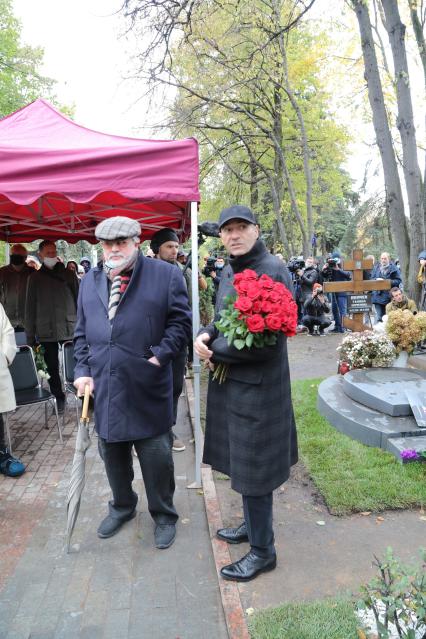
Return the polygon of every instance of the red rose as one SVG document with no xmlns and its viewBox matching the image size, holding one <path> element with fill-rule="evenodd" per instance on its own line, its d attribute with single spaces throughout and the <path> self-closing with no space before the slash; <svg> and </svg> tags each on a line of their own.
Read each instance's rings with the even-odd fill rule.
<svg viewBox="0 0 426 639">
<path fill-rule="evenodd" d="M 274 303 L 277 303 L 281 301 L 282 296 L 279 291 L 273 290 L 269 292 L 268 298 L 269 300 Z"/>
<path fill-rule="evenodd" d="M 262 307 L 263 303 L 260 299 L 253 302 L 252 311 L 255 313 L 259 313 L 262 311 Z"/>
<path fill-rule="evenodd" d="M 261 285 L 263 289 L 271 290 L 274 286 L 274 280 L 269 276 L 265 274 L 264 274 L 260 276 L 258 281 Z"/>
<path fill-rule="evenodd" d="M 234 286 L 235 286 L 241 282 L 244 278 L 242 273 L 237 273 L 234 277 L 233 284 L 234 282 Z"/>
<path fill-rule="evenodd" d="M 254 314 L 246 318 L 246 324 L 249 331 L 253 333 L 262 333 L 265 327 L 265 323 L 262 316 L 258 314 Z"/>
<path fill-rule="evenodd" d="M 268 312 L 275 314 L 285 315 L 287 314 L 288 310 L 285 306 L 285 305 L 280 302 L 274 303 L 269 302 L 270 306 L 270 310 Z"/>
<path fill-rule="evenodd" d="M 250 269 L 246 269 L 239 275 L 241 275 L 243 280 L 257 280 L 258 276 L 256 272 L 254 270 Z"/>
<path fill-rule="evenodd" d="M 278 331 L 281 328 L 282 320 L 281 316 L 278 314 L 269 314 L 265 319 L 266 327 L 270 330 L 274 331 Z"/>
<path fill-rule="evenodd" d="M 234 281 L 234 287 L 236 290 L 238 294 L 245 293 L 246 293 L 248 288 L 250 284 L 250 281 L 248 281 L 240 280 L 236 286 Z"/>
<path fill-rule="evenodd" d="M 234 304 L 234 308 L 244 313 L 248 312 L 252 307 L 252 302 L 248 297 L 244 297 L 242 296 L 238 298 Z"/>
<path fill-rule="evenodd" d="M 273 285 L 273 290 L 281 294 L 282 295 L 286 296 L 286 297 L 290 295 L 290 293 L 283 283 L 279 282 L 274 282 Z"/>
<path fill-rule="evenodd" d="M 252 300 L 258 299 L 259 298 L 261 294 L 261 290 L 257 282 L 249 282 L 249 284 L 247 288 L 246 295 Z"/>
<path fill-rule="evenodd" d="M 267 313 L 268 313 L 272 312 L 273 308 L 273 305 L 268 301 L 263 301 L 261 307 L 262 312 Z"/>
</svg>

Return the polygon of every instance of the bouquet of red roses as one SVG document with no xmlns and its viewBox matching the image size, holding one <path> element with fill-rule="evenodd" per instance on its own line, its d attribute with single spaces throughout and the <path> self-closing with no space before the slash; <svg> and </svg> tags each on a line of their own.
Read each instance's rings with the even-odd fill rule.
<svg viewBox="0 0 426 639">
<path fill-rule="evenodd" d="M 221 318 L 214 324 L 228 340 L 228 345 L 232 345 L 239 350 L 254 347 L 259 348 L 276 344 L 278 334 L 282 331 L 287 337 L 296 335 L 297 317 L 297 306 L 290 292 L 283 283 L 275 281 L 269 276 L 265 274 L 258 276 L 254 270 L 247 269 L 235 275 L 233 285 L 237 294 L 236 299 L 233 295 L 227 298 L 225 307 L 220 313 Z M 216 367 L 213 377 L 221 383 L 226 379 L 227 365 L 220 364 Z"/>
</svg>

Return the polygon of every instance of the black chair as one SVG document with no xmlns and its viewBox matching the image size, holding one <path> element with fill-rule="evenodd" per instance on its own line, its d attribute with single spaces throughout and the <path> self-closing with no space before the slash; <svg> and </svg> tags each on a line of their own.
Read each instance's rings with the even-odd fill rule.
<svg viewBox="0 0 426 639">
<path fill-rule="evenodd" d="M 74 370 L 75 364 L 73 342 L 71 341 L 65 341 L 62 346 L 62 367 L 65 395 L 71 394 L 75 403 L 76 417 L 77 427 L 79 422 L 79 401 L 76 395 L 76 390 L 73 384 L 74 380 Z M 65 402 L 64 419 L 65 421 L 65 413 L 67 409 L 67 402 Z"/>
<path fill-rule="evenodd" d="M 48 428 L 48 404 L 53 403 L 54 410 L 56 415 L 57 425 L 60 440 L 63 444 L 62 432 L 60 426 L 56 400 L 55 396 L 49 391 L 42 388 L 37 372 L 33 351 L 29 346 L 20 346 L 13 362 L 9 369 L 11 374 L 15 393 L 17 408 L 30 405 L 44 403 L 45 407 L 45 427 Z M 6 433 L 8 438 L 9 448 L 12 455 L 11 437 L 10 433 L 9 420 L 10 413 L 7 413 L 4 420 Z"/>
</svg>

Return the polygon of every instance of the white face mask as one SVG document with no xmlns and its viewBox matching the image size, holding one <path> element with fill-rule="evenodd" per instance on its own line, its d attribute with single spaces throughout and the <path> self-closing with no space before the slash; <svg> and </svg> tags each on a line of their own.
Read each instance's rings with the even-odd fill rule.
<svg viewBox="0 0 426 639">
<path fill-rule="evenodd" d="M 44 265 L 48 268 L 51 269 L 55 268 L 53 267 L 59 262 L 58 257 L 45 257 L 43 260 Z"/>
</svg>

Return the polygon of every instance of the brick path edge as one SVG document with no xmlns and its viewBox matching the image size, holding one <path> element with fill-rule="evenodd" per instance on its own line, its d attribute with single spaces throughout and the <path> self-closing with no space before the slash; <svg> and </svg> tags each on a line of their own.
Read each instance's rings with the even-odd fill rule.
<svg viewBox="0 0 426 639">
<path fill-rule="evenodd" d="M 211 468 L 202 464 L 201 473 L 204 500 L 210 535 L 213 555 L 215 562 L 223 610 L 230 639 L 250 639 L 250 635 L 248 630 L 237 583 L 223 580 L 219 573 L 222 567 L 232 562 L 227 543 L 216 538 L 216 530 L 223 527 L 221 511 Z M 191 424 L 194 433 L 194 394 L 192 380 L 186 378 L 186 394 Z M 202 444 L 204 446 L 204 436 L 201 432 Z"/>
</svg>

